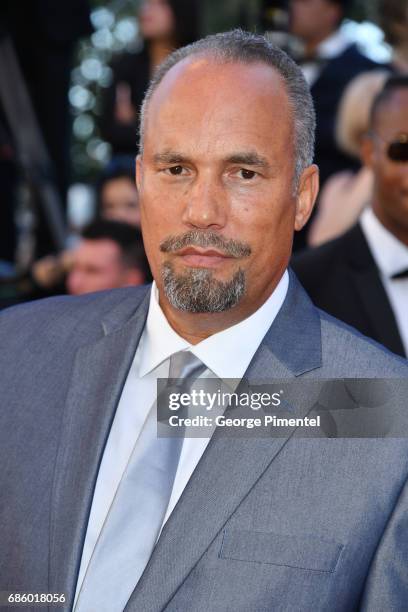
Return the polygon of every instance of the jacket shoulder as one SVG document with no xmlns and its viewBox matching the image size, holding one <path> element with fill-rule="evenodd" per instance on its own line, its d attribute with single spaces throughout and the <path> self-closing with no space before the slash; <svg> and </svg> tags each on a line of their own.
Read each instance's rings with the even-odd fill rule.
<svg viewBox="0 0 408 612">
<path fill-rule="evenodd" d="M 382 345 L 362 334 L 354 328 L 333 317 L 324 311 L 317 309 L 320 315 L 322 339 L 322 364 L 330 364 L 330 369 L 335 377 L 402 378 L 408 378 L 408 361 L 388 350 Z"/>
<path fill-rule="evenodd" d="M 26 303 L 3 310 L 0 314 L 0 345 L 8 351 L 13 348 L 29 347 L 34 343 L 59 343 L 86 342 L 99 337 L 101 333 L 101 324 L 105 316 L 113 310 L 119 307 L 124 321 L 133 313 L 149 291 L 149 286 L 116 289 L 78 296 L 63 296 L 53 297 Z"/>
</svg>

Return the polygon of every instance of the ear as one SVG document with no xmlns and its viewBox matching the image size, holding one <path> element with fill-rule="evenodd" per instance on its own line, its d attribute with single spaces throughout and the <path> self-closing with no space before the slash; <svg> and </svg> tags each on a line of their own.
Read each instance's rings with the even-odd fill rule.
<svg viewBox="0 0 408 612">
<path fill-rule="evenodd" d="M 372 169 L 374 162 L 374 157 L 375 153 L 374 142 L 370 136 L 367 135 L 363 137 L 360 148 L 360 153 L 361 159 L 364 165 Z"/>
<path fill-rule="evenodd" d="M 138 154 L 136 158 L 135 168 L 136 184 L 138 190 L 139 190 L 141 185 L 142 179 L 142 159 L 140 154 Z"/>
<path fill-rule="evenodd" d="M 296 205 L 295 222 L 294 227 L 296 231 L 300 231 L 304 226 L 310 217 L 316 200 L 319 189 L 319 171 L 317 165 L 313 164 L 304 170 L 299 180 L 296 198 Z"/>
</svg>

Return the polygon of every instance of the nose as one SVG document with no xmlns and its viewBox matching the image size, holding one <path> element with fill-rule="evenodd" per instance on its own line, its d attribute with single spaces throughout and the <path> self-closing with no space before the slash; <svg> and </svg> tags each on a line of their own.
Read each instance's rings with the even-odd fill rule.
<svg viewBox="0 0 408 612">
<path fill-rule="evenodd" d="M 198 177 L 190 190 L 188 196 L 188 201 L 185 207 L 182 219 L 185 224 L 191 228 L 208 229 L 222 229 L 226 225 L 228 214 L 228 203 L 225 191 L 222 185 L 215 177 Z"/>
</svg>

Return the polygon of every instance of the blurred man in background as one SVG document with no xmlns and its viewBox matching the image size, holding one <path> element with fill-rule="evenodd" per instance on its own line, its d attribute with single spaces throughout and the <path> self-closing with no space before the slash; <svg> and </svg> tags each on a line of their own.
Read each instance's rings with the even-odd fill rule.
<svg viewBox="0 0 408 612">
<path fill-rule="evenodd" d="M 89 225 L 83 232 L 80 244 L 71 254 L 70 270 L 66 282 L 68 292 L 72 295 L 77 295 L 114 288 L 141 285 L 147 282 L 149 273 L 140 232 L 127 224 L 115 221 L 101 220 Z"/>
<path fill-rule="evenodd" d="M 338 149 L 335 140 L 335 121 L 338 104 L 344 89 L 348 82 L 359 73 L 379 66 L 360 52 L 340 28 L 343 19 L 350 4 L 350 0 L 290 0 L 290 32 L 299 38 L 303 46 L 302 65 L 303 72 L 310 87 L 316 110 L 317 121 L 315 162 L 319 165 L 321 184 L 333 173 L 347 168 L 356 168 L 356 162 Z"/>
<path fill-rule="evenodd" d="M 396 76 L 390 78 L 383 89 L 373 102 L 370 121 L 370 133 L 363 146 L 364 162 L 374 173 L 374 186 L 370 208 L 365 209 L 358 224 L 341 237 L 295 258 L 293 266 L 301 281 L 316 305 L 375 339 L 394 352 L 404 356 L 408 356 L 408 76 Z"/>
<path fill-rule="evenodd" d="M 150 271 L 145 254 L 141 234 L 139 229 L 125 222 L 110 220 L 106 220 L 101 218 L 89 224 L 82 232 L 79 244 L 75 249 L 67 249 L 61 253 L 44 257 L 34 263 L 27 274 L 10 280 L 9 283 L 0 283 L 0 310 L 19 303 L 67 293 L 76 295 L 113 288 L 144 284 L 151 281 Z"/>
</svg>

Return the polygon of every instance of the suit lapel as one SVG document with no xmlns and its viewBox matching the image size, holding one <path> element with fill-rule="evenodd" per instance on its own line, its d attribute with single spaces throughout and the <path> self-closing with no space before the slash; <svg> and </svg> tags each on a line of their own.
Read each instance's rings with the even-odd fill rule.
<svg viewBox="0 0 408 612">
<path fill-rule="evenodd" d="M 349 233 L 350 246 L 349 253 L 350 274 L 351 280 L 360 299 L 366 316 L 379 342 L 386 345 L 392 351 L 401 355 L 405 355 L 404 350 L 393 311 L 380 278 L 378 270 L 370 251 L 364 235 L 358 224 Z"/>
<path fill-rule="evenodd" d="M 148 308 L 149 291 L 132 317 L 124 324 L 124 312 L 128 312 L 129 305 L 122 302 L 102 323 L 105 335 L 97 342 L 83 346 L 77 351 L 62 424 L 61 443 L 56 464 L 51 515 L 50 540 L 50 567 L 49 576 L 50 592 L 67 592 L 70 606 L 74 595 L 77 576 L 97 474 L 115 411 L 143 329 Z M 135 299 L 133 294 L 130 299 L 134 308 Z"/>
<path fill-rule="evenodd" d="M 266 469 L 290 436 L 271 439 L 259 439 L 225 438 L 218 429 L 214 434 L 205 452 L 164 529 L 143 575 L 125 608 L 126 612 L 158 612 L 163 609 L 222 528 L 226 522 Z M 252 361 L 245 376 L 249 384 L 293 377 L 321 366 L 321 351 L 320 320 L 317 312 L 291 273 L 289 291 L 283 306 Z"/>
</svg>

